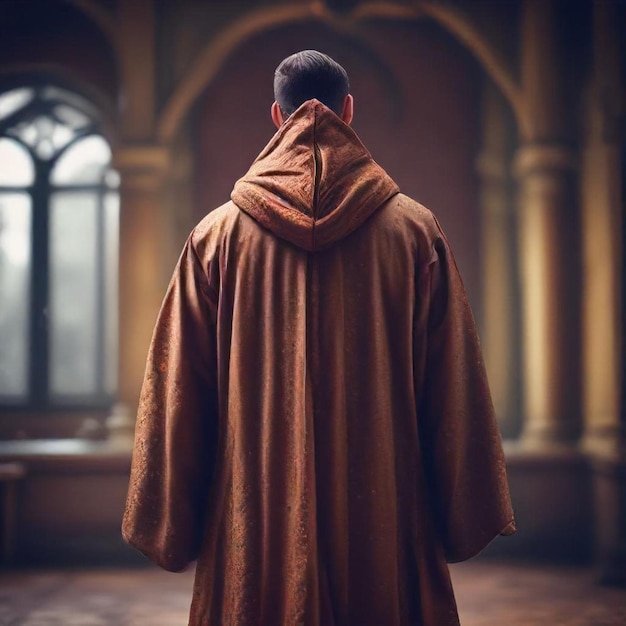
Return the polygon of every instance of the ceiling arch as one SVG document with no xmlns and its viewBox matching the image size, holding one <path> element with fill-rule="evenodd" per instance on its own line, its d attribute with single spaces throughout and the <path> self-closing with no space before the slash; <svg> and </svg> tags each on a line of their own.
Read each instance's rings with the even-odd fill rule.
<svg viewBox="0 0 626 626">
<path fill-rule="evenodd" d="M 119 40 L 115 19 L 111 12 L 94 0 L 62 0 L 79 10 L 94 22 L 101 30 L 108 40 L 119 60 L 120 51 Z"/>
<path fill-rule="evenodd" d="M 475 56 L 482 67 L 500 89 L 509 103 L 520 127 L 526 126 L 521 90 L 514 77 L 513 73 L 497 50 L 492 47 L 466 16 L 452 8 L 433 4 L 424 0 L 419 0 L 410 5 L 376 1 L 360 4 L 347 13 L 337 13 L 329 10 L 320 0 L 306 4 L 265 7 L 248 12 L 236 20 L 212 39 L 198 55 L 187 73 L 181 80 L 162 110 L 157 123 L 157 136 L 160 141 L 167 142 L 173 138 L 195 101 L 210 84 L 229 55 L 248 38 L 267 29 L 307 21 L 322 21 L 340 32 L 346 32 L 356 36 L 359 22 L 372 19 L 402 19 L 411 20 L 427 18 L 433 19 L 458 40 Z"/>
</svg>

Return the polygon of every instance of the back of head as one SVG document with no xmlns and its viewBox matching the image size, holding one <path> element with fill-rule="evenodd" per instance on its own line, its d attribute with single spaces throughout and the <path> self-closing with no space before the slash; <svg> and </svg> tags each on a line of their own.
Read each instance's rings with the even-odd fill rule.
<svg viewBox="0 0 626 626">
<path fill-rule="evenodd" d="M 349 81 L 345 69 L 330 57 L 315 50 L 304 50 L 285 58 L 276 69 L 274 77 L 274 97 L 284 115 L 289 116 L 305 101 L 315 98 L 339 115 L 341 115 L 344 101 L 349 92 Z"/>
</svg>

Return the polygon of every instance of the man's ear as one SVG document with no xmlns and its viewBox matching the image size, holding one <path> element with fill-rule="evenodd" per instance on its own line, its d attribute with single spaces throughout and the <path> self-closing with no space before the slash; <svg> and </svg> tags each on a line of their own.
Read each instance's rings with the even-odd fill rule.
<svg viewBox="0 0 626 626">
<path fill-rule="evenodd" d="M 277 128 L 280 128 L 284 121 L 283 114 L 278 104 L 275 100 L 271 106 L 271 116 L 272 120 Z"/>
<path fill-rule="evenodd" d="M 349 93 L 345 98 L 341 118 L 346 124 L 350 125 L 353 118 L 354 106 L 353 96 Z"/>
</svg>

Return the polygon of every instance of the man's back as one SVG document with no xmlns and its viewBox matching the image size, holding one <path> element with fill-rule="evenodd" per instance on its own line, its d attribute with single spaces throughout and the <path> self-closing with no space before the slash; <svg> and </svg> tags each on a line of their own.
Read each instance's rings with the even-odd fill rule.
<svg viewBox="0 0 626 626">
<path fill-rule="evenodd" d="M 502 453 L 471 313 L 446 240 L 431 212 L 401 194 L 348 127 L 321 103 L 310 99 L 291 116 L 234 189 L 232 201 L 207 216 L 190 235 L 157 323 L 142 396 L 131 486 L 124 524 L 125 538 L 164 567 L 177 571 L 198 557 L 191 624 L 418 624 L 443 626 L 459 623 L 445 560 L 470 558 L 512 521 Z"/>
</svg>

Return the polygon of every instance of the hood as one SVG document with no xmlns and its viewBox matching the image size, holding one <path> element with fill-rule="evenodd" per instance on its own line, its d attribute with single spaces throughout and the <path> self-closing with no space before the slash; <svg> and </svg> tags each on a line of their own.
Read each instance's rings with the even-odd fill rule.
<svg viewBox="0 0 626 626">
<path fill-rule="evenodd" d="M 317 100 L 309 100 L 300 106 L 280 128 L 243 177 L 236 183 L 230 198 L 238 207 L 275 235 L 309 251 L 326 248 L 347 236 L 361 225 L 384 203 L 399 191 L 397 185 L 373 159 L 354 131 L 329 109 Z"/>
</svg>

